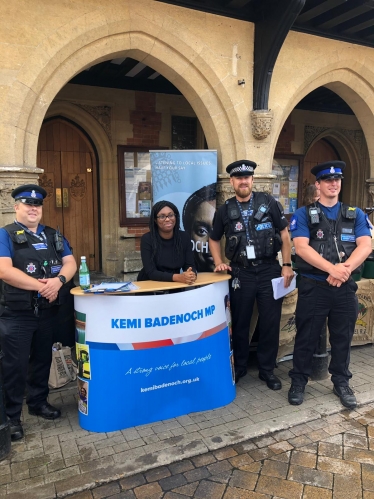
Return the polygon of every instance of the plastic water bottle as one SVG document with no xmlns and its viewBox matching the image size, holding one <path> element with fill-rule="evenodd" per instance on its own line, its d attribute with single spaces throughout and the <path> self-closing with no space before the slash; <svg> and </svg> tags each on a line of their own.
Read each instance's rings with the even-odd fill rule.
<svg viewBox="0 0 374 499">
<path fill-rule="evenodd" d="M 81 263 L 79 269 L 79 281 L 80 287 L 83 291 L 90 288 L 90 275 L 88 267 L 86 262 L 86 258 L 85 256 L 81 256 Z"/>
</svg>

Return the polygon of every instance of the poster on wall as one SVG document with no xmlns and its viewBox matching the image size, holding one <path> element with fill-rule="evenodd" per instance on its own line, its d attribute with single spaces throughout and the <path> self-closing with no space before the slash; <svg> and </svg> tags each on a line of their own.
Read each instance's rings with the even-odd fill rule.
<svg viewBox="0 0 374 499">
<path fill-rule="evenodd" d="M 167 200 L 177 205 L 181 218 L 181 229 L 190 234 L 196 269 L 200 272 L 214 271 L 214 263 L 209 251 L 208 241 L 216 206 L 217 158 L 217 150 L 155 150 L 150 152 L 153 193 L 153 203 L 163 200 Z"/>
</svg>

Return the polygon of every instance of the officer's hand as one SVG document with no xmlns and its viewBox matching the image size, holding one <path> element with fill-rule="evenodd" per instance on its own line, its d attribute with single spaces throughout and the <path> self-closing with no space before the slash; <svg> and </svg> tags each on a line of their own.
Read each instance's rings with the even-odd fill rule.
<svg viewBox="0 0 374 499">
<path fill-rule="evenodd" d="M 336 279 L 330 275 L 329 275 L 327 279 L 327 282 L 332 286 L 340 287 L 343 283 L 343 282 L 337 279 Z"/>
<path fill-rule="evenodd" d="M 284 285 L 286 288 L 289 287 L 295 275 L 292 269 L 292 267 L 286 266 L 284 267 L 282 267 L 282 271 L 281 274 L 284 279 Z"/>
<path fill-rule="evenodd" d="M 227 271 L 227 270 L 231 271 L 233 269 L 230 266 L 224 263 L 219 263 L 221 264 L 216 265 L 214 271 L 215 272 Z"/>
<path fill-rule="evenodd" d="M 56 277 L 57 278 L 42 279 L 38 279 L 38 281 L 42 283 L 43 287 L 39 289 L 39 293 L 45 298 L 49 300 L 50 302 L 55 300 L 59 291 L 62 286 L 62 284 L 60 280 Z"/>
<path fill-rule="evenodd" d="M 351 272 L 349 268 L 340 262 L 339 264 L 333 265 L 329 273 L 332 277 L 342 282 L 346 282 L 349 278 L 351 274 Z"/>
</svg>

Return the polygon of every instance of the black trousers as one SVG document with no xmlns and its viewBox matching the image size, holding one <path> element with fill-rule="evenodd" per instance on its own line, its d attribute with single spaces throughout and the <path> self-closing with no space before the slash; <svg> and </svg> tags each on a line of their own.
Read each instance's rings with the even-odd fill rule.
<svg viewBox="0 0 374 499">
<path fill-rule="evenodd" d="M 2 362 L 7 415 L 11 419 L 20 418 L 25 388 L 27 388 L 26 402 L 30 408 L 36 408 L 46 401 L 49 393 L 48 382 L 52 356 L 53 332 L 56 322 L 56 315 L 59 307 L 54 307 L 50 309 L 39 310 L 39 317 L 35 316 L 32 310 L 28 311 L 11 311 L 5 308 L 0 318 L 0 343 L 4 356 Z"/>
<path fill-rule="evenodd" d="M 351 279 L 340 287 L 330 286 L 324 282 L 320 283 L 311 279 L 301 278 L 298 290 L 298 300 L 296 308 L 296 334 L 293 361 L 293 368 L 289 373 L 293 383 L 300 385 L 306 385 L 311 374 L 312 360 L 323 324 L 327 318 L 328 322 L 329 336 L 331 348 L 331 359 L 329 367 L 332 382 L 336 385 L 347 386 L 352 375 L 349 369 L 351 343 L 358 314 L 358 302 L 356 294 L 357 284 Z"/>
<path fill-rule="evenodd" d="M 245 268 L 231 264 L 233 278 L 238 277 L 240 284 L 240 289 L 233 290 L 230 280 L 230 301 L 232 313 L 232 321 L 234 360 L 236 368 L 246 368 L 249 354 L 249 330 L 255 299 L 257 302 L 259 317 L 259 336 L 257 352 L 259 371 L 265 373 L 271 373 L 275 367 L 279 343 L 279 333 L 282 305 L 283 299 L 274 300 L 271 279 L 281 277 L 281 268 L 278 262 L 262 264 Z"/>
</svg>

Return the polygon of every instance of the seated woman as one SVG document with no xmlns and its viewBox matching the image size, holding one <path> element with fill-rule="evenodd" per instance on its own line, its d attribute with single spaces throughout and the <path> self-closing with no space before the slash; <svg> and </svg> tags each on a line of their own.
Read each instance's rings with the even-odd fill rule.
<svg viewBox="0 0 374 499">
<path fill-rule="evenodd" d="M 152 207 L 149 225 L 150 231 L 142 236 L 141 241 L 141 255 L 143 267 L 138 276 L 138 281 L 150 280 L 172 282 L 178 282 L 191 285 L 195 282 L 196 276 L 190 238 L 186 233 L 180 230 L 180 215 L 176 206 L 172 203 L 168 201 L 159 201 Z M 182 268 L 183 273 L 179 272 Z"/>
</svg>

